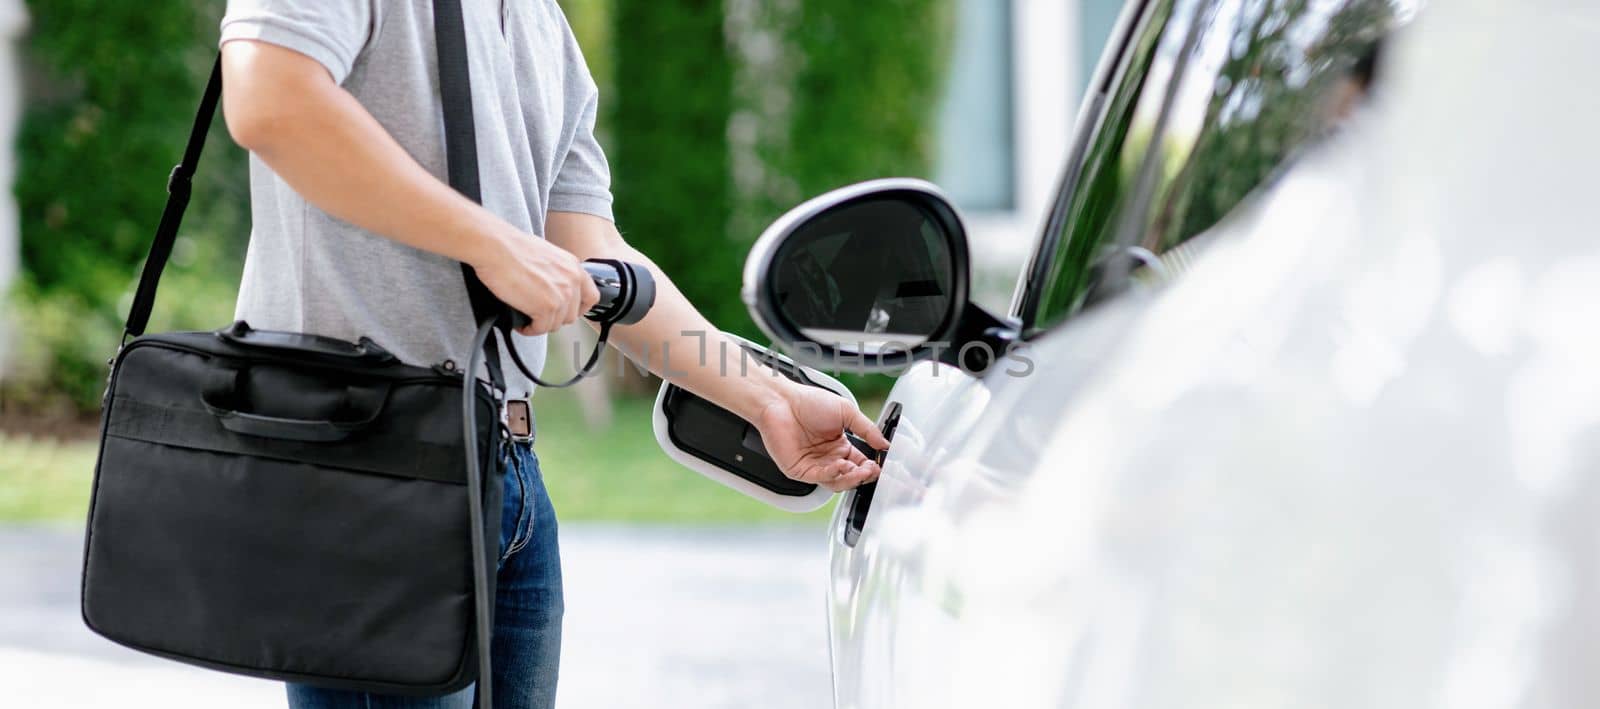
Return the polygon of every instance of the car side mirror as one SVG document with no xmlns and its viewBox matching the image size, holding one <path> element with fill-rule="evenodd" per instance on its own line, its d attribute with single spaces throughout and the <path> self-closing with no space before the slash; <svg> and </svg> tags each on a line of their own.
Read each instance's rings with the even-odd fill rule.
<svg viewBox="0 0 1600 709">
<path fill-rule="evenodd" d="M 966 231 L 956 210 L 934 185 L 920 180 L 898 178 L 870 181 L 835 190 L 796 207 L 769 227 L 753 246 L 746 263 L 742 296 L 754 320 L 769 337 L 797 360 L 820 368 L 866 372 L 899 370 L 916 361 L 935 360 L 959 366 L 970 372 L 983 372 L 1005 353 L 1015 330 L 969 301 L 970 270 Z"/>
</svg>

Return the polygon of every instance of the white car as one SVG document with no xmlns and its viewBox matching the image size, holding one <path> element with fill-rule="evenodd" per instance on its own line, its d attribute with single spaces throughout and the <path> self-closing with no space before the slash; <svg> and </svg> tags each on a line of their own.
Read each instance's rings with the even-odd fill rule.
<svg viewBox="0 0 1600 709">
<path fill-rule="evenodd" d="M 809 201 L 772 226 L 750 254 L 745 297 L 762 328 L 800 362 L 818 367 L 900 372 L 881 419 L 893 442 L 878 483 L 845 496 L 831 526 L 832 578 L 827 606 L 837 707 L 1580 707 L 1600 703 L 1588 665 L 1600 652 L 1600 357 L 1600 219 L 1591 207 L 1600 157 L 1600 9 L 1572 2 L 1460 0 L 1419 11 L 1401 2 L 1153 1 L 1129 3 L 1085 109 L 1057 202 L 1009 313 L 995 317 L 967 301 L 966 237 L 958 214 L 931 184 L 898 179 L 859 185 Z M 657 422 L 741 445 L 740 462 L 710 444 L 681 455 L 778 496 L 801 497 L 764 484 L 758 442 L 732 422 L 720 434 L 677 393 L 679 408 Z M 1386 72 L 1366 103 L 1375 65 Z M 1389 36 L 1418 13 L 1417 27 Z"/>
</svg>

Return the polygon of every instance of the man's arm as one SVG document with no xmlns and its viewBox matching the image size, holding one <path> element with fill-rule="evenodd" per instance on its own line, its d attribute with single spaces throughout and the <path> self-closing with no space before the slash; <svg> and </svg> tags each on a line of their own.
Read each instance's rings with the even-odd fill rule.
<svg viewBox="0 0 1600 709">
<path fill-rule="evenodd" d="M 471 264 L 485 284 L 503 301 L 533 318 L 525 333 L 547 332 L 576 320 L 598 300 L 598 291 L 578 261 L 595 255 L 650 263 L 623 242 L 609 220 L 583 214 L 552 212 L 546 228 L 548 241 L 529 236 L 462 196 L 417 164 L 356 99 L 337 85 L 322 63 L 297 52 L 265 42 L 233 39 L 223 47 L 224 113 L 231 135 L 310 202 L 331 215 L 401 243 Z M 842 432 L 847 426 L 879 449 L 888 446 L 868 420 L 841 398 L 770 375 L 722 376 L 739 370 L 737 346 L 723 347 L 723 339 L 658 269 L 651 264 L 658 282 L 657 305 L 642 323 L 617 329 L 618 345 L 637 353 L 666 346 L 681 353 L 697 353 L 670 364 L 689 373 L 671 379 L 756 425 L 776 462 L 789 476 L 843 490 L 875 477 L 878 469 L 845 441 Z M 697 356 L 702 343 L 712 355 L 702 367 Z M 706 332 L 705 341 L 682 331 Z M 660 362 L 646 362 L 666 376 Z M 715 357 L 728 353 L 726 365 Z"/>
<path fill-rule="evenodd" d="M 234 140 L 257 156 L 298 193 L 328 214 L 405 244 L 472 265 L 479 277 L 500 299 L 533 318 L 526 334 L 544 333 L 576 320 L 598 300 L 598 291 L 573 254 L 523 232 L 453 190 L 418 164 L 356 99 L 337 85 L 322 64 L 298 52 L 259 41 L 233 40 L 223 46 L 224 114 Z"/>
<path fill-rule="evenodd" d="M 852 488 L 875 478 L 880 470 L 844 440 L 843 432 L 847 428 L 876 448 L 887 449 L 889 444 L 869 419 L 845 399 L 815 387 L 799 385 L 743 358 L 742 350 L 698 312 L 653 262 L 626 243 L 609 220 L 586 214 L 551 211 L 546 220 L 547 239 L 582 259 L 597 257 L 613 258 L 646 265 L 657 280 L 656 302 L 643 321 L 613 328 L 611 342 L 651 371 L 756 425 L 770 454 L 789 477 L 839 490 Z M 670 351 L 670 362 L 661 356 Z"/>
</svg>

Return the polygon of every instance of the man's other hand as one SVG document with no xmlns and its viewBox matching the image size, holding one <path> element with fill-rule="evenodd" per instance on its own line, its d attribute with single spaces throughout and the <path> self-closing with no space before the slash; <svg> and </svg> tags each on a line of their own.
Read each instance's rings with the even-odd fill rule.
<svg viewBox="0 0 1600 709">
<path fill-rule="evenodd" d="M 598 301 L 599 293 L 591 278 L 576 256 L 548 241 L 517 233 L 503 237 L 502 246 L 472 264 L 477 276 L 499 299 L 530 318 L 532 323 L 517 330 L 524 335 L 546 334 L 576 321 Z"/>
<path fill-rule="evenodd" d="M 848 429 L 876 449 L 885 450 L 890 444 L 868 418 L 843 397 L 813 386 L 789 385 L 781 389 L 782 394 L 759 412 L 756 424 L 768 452 L 781 470 L 792 479 L 821 485 L 835 491 L 848 490 L 876 479 L 880 472 L 878 464 L 869 460 L 846 439 L 844 432 Z"/>
</svg>

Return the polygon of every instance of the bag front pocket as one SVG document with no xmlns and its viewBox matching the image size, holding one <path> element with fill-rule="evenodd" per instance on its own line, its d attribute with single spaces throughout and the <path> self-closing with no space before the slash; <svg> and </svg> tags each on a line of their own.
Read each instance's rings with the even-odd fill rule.
<svg viewBox="0 0 1600 709">
<path fill-rule="evenodd" d="M 418 685 L 448 683 L 462 670 L 471 626 L 471 576 L 464 485 L 359 472 L 298 462 L 181 447 L 107 434 L 96 479 L 85 562 L 83 613 L 90 628 L 116 641 L 169 656 L 248 670 Z"/>
</svg>

